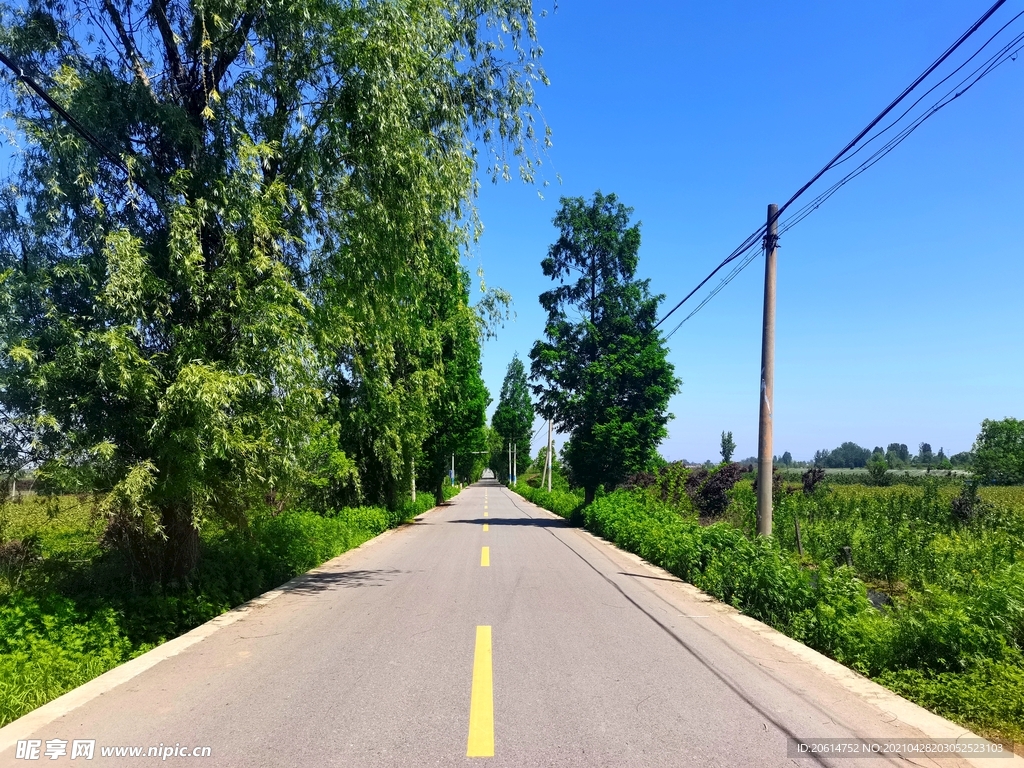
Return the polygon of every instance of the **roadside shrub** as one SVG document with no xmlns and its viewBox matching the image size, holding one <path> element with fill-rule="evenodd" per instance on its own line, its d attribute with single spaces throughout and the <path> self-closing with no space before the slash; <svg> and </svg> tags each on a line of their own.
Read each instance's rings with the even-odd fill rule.
<svg viewBox="0 0 1024 768">
<path fill-rule="evenodd" d="M 824 479 L 826 474 L 823 468 L 815 466 L 810 468 L 801 475 L 801 479 L 803 487 L 803 492 L 807 495 L 812 495 L 815 491 L 817 487 Z"/>
<path fill-rule="evenodd" d="M 727 509 L 729 502 L 728 492 L 733 488 L 743 475 L 745 469 L 735 462 L 721 465 L 707 472 L 706 477 L 700 484 L 694 483 L 694 490 L 690 490 L 689 483 L 687 490 L 693 503 L 703 516 L 715 518 L 720 517 Z"/>
<path fill-rule="evenodd" d="M 541 488 L 534 488 L 524 483 L 517 483 L 513 490 L 533 503 L 546 509 L 574 523 L 579 525 L 579 517 L 578 513 L 583 504 L 583 493 L 578 494 L 553 488 L 551 492 Z"/>
<path fill-rule="evenodd" d="M 877 677 L 878 682 L 940 715 L 965 724 L 982 733 L 994 732 L 1019 744 L 1024 741 L 1024 659 L 1019 658 L 997 661 L 985 659 L 979 661 L 975 667 L 963 672 L 934 672 L 915 669 L 888 670 Z"/>
</svg>

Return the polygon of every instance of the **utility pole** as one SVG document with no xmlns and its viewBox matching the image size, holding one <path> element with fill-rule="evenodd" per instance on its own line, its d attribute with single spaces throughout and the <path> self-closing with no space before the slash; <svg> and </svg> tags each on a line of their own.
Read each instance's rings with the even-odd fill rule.
<svg viewBox="0 0 1024 768">
<path fill-rule="evenodd" d="M 453 452 L 452 457 L 450 479 L 451 485 L 454 486 L 455 474 L 455 455 Z"/>
<path fill-rule="evenodd" d="M 513 470 L 512 479 L 512 484 L 515 485 L 517 478 L 517 444 L 513 442 L 513 455 L 512 472 Z"/>
<path fill-rule="evenodd" d="M 772 410 L 773 402 L 775 317 L 776 297 L 777 228 L 778 208 L 777 204 L 769 204 L 767 214 L 767 231 L 764 243 L 766 256 L 764 294 L 758 449 L 757 532 L 759 536 L 770 536 L 772 532 L 773 448 Z"/>
<path fill-rule="evenodd" d="M 545 484 L 545 479 L 547 476 L 547 469 L 548 471 L 546 456 L 545 458 L 545 462 L 542 469 L 542 475 L 540 485 L 541 488 L 543 488 Z"/>
<path fill-rule="evenodd" d="M 411 496 L 412 502 L 416 502 L 416 484 L 415 461 L 414 457 L 411 462 Z"/>
<path fill-rule="evenodd" d="M 547 481 L 547 489 L 550 494 L 552 487 L 552 471 L 553 467 L 552 456 L 552 422 L 549 418 L 548 423 L 547 456 L 546 454 Z"/>
<path fill-rule="evenodd" d="M 508 480 L 511 484 L 512 478 L 512 447 L 511 440 L 508 444 Z"/>
</svg>

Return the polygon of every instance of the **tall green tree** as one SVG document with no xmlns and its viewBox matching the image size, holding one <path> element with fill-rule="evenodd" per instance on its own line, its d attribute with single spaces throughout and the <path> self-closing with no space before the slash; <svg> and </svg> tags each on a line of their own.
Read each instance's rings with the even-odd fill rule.
<svg viewBox="0 0 1024 768">
<path fill-rule="evenodd" d="M 529 0 L 487 0 L 467 6 L 454 0 L 300 3 L 96 0 L 66 3 L 30 0 L 0 7 L 0 45 L 107 148 L 101 152 L 4 72 L 5 98 L 24 147 L 17 172 L 0 193 L 0 458 L 40 465 L 50 479 L 106 492 L 107 535 L 153 578 L 185 576 L 196 563 L 199 529 L 210 516 L 241 523 L 252 510 L 300 497 L 318 475 L 324 499 L 344 490 L 361 498 L 393 502 L 430 430 L 430 407 L 443 380 L 446 332 L 421 320 L 474 227 L 469 211 L 478 166 L 492 176 L 508 175 L 507 157 L 529 157 L 534 137 L 533 85 L 542 80 Z M 527 159 L 520 170 L 530 179 L 534 164 Z"/>
<path fill-rule="evenodd" d="M 816 452 L 814 459 L 815 465 L 831 468 L 858 468 L 865 467 L 871 456 L 871 451 L 849 441 L 832 450 L 823 450 Z"/>
<path fill-rule="evenodd" d="M 934 456 L 933 451 L 929 443 L 923 442 L 919 444 L 919 453 L 917 458 L 919 463 L 924 465 L 929 466 L 934 462 Z"/>
<path fill-rule="evenodd" d="M 1006 418 L 1001 420 L 984 420 L 973 448 L 972 471 L 986 483 L 1004 485 L 1024 485 L 1024 420 Z"/>
<path fill-rule="evenodd" d="M 508 367 L 503 382 L 498 405 L 492 417 L 491 424 L 506 446 L 510 444 L 514 446 L 515 473 L 517 476 L 530 465 L 532 459 L 530 453 L 534 409 L 524 364 L 515 353 Z M 507 457 L 504 463 L 506 476 L 510 471 Z"/>
<path fill-rule="evenodd" d="M 553 222 L 561 233 L 542 262 L 543 273 L 558 285 L 540 295 L 540 303 L 547 313 L 544 339 L 536 342 L 531 351 L 533 388 L 539 399 L 539 413 L 554 420 L 561 432 L 571 435 L 563 454 L 573 481 L 585 489 L 586 502 L 592 501 L 598 486 L 614 487 L 628 474 L 647 468 L 655 459 L 657 446 L 667 434 L 668 401 L 680 388 L 659 332 L 655 328 L 657 306 L 663 297 L 650 295 L 649 281 L 635 279 L 640 241 L 640 224 L 630 224 L 632 209 L 621 204 L 614 194 L 604 195 L 597 191 L 591 200 L 564 197 Z"/>
<path fill-rule="evenodd" d="M 905 444 L 890 443 L 887 448 L 885 454 L 886 460 L 891 468 L 902 467 L 909 463 L 910 459 L 909 447 Z"/>
<path fill-rule="evenodd" d="M 422 448 L 423 460 L 417 463 L 418 474 L 424 481 L 423 486 L 432 489 L 438 504 L 444 502 L 443 485 L 454 460 L 457 477 L 472 475 L 474 466 L 479 462 L 477 454 L 486 451 L 486 410 L 491 398 L 482 379 L 480 357 L 481 318 L 469 305 L 468 275 L 459 267 L 463 288 L 461 294 L 451 299 L 448 316 L 442 319 L 447 328 L 447 337 L 441 351 L 441 385 L 434 390 L 429 410 L 429 430 Z"/>
<path fill-rule="evenodd" d="M 736 445 L 731 431 L 727 432 L 723 431 L 721 435 L 721 441 L 720 450 L 723 462 L 727 463 L 731 462 L 733 454 L 736 448 Z"/>
</svg>

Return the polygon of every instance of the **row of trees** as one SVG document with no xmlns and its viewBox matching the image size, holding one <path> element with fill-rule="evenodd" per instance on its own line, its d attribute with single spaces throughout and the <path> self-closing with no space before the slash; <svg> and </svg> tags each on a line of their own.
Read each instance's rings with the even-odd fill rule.
<svg viewBox="0 0 1024 768">
<path fill-rule="evenodd" d="M 911 454 L 906 444 L 890 443 L 884 450 L 878 445 L 871 451 L 852 442 L 846 442 L 832 451 L 824 450 L 815 453 L 813 466 L 835 468 L 867 468 L 882 475 L 889 470 L 916 467 L 943 469 L 971 469 L 974 475 L 984 482 L 999 484 L 1024 484 L 1024 420 L 1007 418 L 1000 420 L 984 420 L 971 452 L 961 452 L 947 457 L 942 447 L 935 454 L 929 443 L 922 442 L 916 455 Z M 721 437 L 721 454 L 724 462 L 729 463 L 736 448 L 731 432 L 723 431 Z M 805 466 L 808 462 L 795 462 L 789 451 L 774 457 L 774 464 L 782 467 Z M 752 458 L 740 463 L 756 463 L 756 459 Z"/>
<path fill-rule="evenodd" d="M 928 443 L 922 442 L 916 455 L 911 454 L 906 444 L 890 443 L 884 451 L 879 445 L 870 451 L 852 442 L 846 442 L 833 451 L 818 451 L 813 459 L 816 466 L 839 468 L 868 467 L 878 472 L 909 467 L 926 467 L 940 469 L 967 468 L 982 482 L 997 484 L 1024 484 L 1024 420 L 1007 418 L 1000 420 L 984 420 L 971 451 L 946 456 L 943 447 L 936 454 Z"/>
<path fill-rule="evenodd" d="M 357 502 L 400 504 L 415 475 L 437 492 L 454 453 L 464 473 L 486 443 L 483 426 L 488 397 L 480 377 L 479 349 L 486 322 L 502 315 L 499 293 L 473 308 L 459 252 L 476 229 L 470 205 L 480 165 L 492 176 L 509 175 L 505 154 L 522 159 L 521 174 L 530 180 L 535 164 L 534 83 L 544 81 L 529 0 L 424 0 L 381 3 L 179 2 L 164 0 L 85 0 L 70 4 L 32 0 L 0 10 L 0 46 L 87 130 L 88 136 L 6 74 L 4 100 L 23 144 L 18 169 L 0 190 L 0 471 L 9 474 L 29 466 L 54 487 L 104 491 L 109 540 L 148 562 L 157 579 L 186 575 L 196 563 L 199 529 L 212 518 L 243 524 L 251 510 L 295 504 L 326 507 Z"/>
<path fill-rule="evenodd" d="M 860 446 L 853 442 L 845 442 L 834 450 L 819 450 L 814 454 L 813 465 L 829 468 L 865 468 L 873 457 L 878 457 L 885 462 L 890 469 L 899 469 L 909 467 L 929 467 L 941 469 L 949 469 L 968 466 L 971 461 L 971 453 L 965 452 L 948 457 L 942 447 L 936 454 L 929 443 L 923 442 L 919 444 L 919 452 L 915 455 L 911 454 L 906 444 L 891 443 L 886 449 L 877 446 L 872 450 Z"/>
</svg>

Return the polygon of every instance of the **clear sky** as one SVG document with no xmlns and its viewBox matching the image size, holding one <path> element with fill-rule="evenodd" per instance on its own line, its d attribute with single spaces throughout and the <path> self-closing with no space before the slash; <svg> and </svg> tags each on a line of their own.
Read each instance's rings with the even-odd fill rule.
<svg viewBox="0 0 1024 768">
<path fill-rule="evenodd" d="M 539 265 L 557 234 L 551 223 L 560 197 L 615 192 L 643 224 L 639 271 L 671 307 L 764 220 L 768 202 L 783 203 L 984 12 L 990 0 L 869 0 L 858 4 L 810 2 L 623 2 L 559 0 L 557 11 L 538 21 L 549 85 L 537 97 L 554 138 L 541 172 L 552 184 L 541 192 L 520 182 L 484 185 L 477 204 L 486 229 L 469 267 L 483 266 L 487 282 L 512 292 L 516 316 L 484 349 L 484 376 L 496 405 L 504 372 L 514 352 L 526 359 L 545 322 L 536 297 L 550 286 Z M 1024 417 L 1024 55 L 1005 64 L 932 118 L 871 170 L 854 180 L 782 239 L 779 249 L 774 452 L 802 459 L 851 439 L 865 446 L 925 442 L 950 454 L 970 448 L 983 418 Z M 660 451 L 667 459 L 717 459 L 720 432 L 732 430 L 739 458 L 756 454 L 763 264 L 760 257 L 669 340 L 670 357 L 684 385 L 669 407 L 675 417 Z M 967 56 L 1024 6 L 1024 0 L 1011 0 L 964 47 Z M 1024 32 L 1024 17 L 1010 29 Z"/>
</svg>

